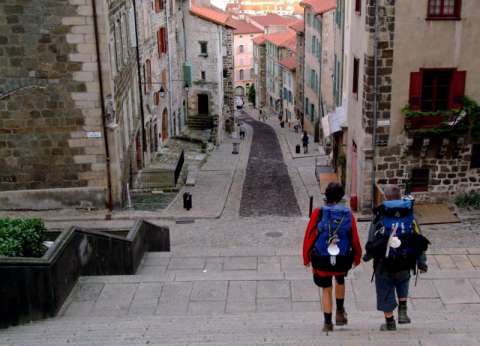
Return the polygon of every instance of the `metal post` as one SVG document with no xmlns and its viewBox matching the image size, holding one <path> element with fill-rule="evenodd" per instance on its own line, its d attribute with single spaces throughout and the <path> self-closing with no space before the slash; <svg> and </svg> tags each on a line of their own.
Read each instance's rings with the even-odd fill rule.
<svg viewBox="0 0 480 346">
<path fill-rule="evenodd" d="M 311 217 L 313 210 L 313 196 L 310 196 L 309 211 L 309 217 Z"/>
<path fill-rule="evenodd" d="M 376 138 L 377 134 L 378 105 L 378 53 L 379 31 L 379 0 L 375 0 L 375 20 L 374 43 L 374 89 L 373 111 L 372 128 L 372 178 L 372 210 L 375 206 L 375 191 L 376 183 L 375 185 L 376 175 L 376 150 L 377 142 Z"/>
</svg>

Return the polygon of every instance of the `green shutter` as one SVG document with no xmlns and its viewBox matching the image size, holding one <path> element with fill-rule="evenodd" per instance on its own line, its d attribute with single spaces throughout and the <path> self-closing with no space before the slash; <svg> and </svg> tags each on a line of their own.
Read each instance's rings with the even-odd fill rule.
<svg viewBox="0 0 480 346">
<path fill-rule="evenodd" d="M 188 63 L 184 63 L 183 70 L 185 86 L 190 87 L 192 86 L 192 68 L 190 64 Z"/>
</svg>

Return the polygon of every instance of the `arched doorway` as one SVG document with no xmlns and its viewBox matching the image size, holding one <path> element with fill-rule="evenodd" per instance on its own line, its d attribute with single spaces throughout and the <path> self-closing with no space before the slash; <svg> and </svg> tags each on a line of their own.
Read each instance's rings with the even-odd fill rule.
<svg viewBox="0 0 480 346">
<path fill-rule="evenodd" d="M 235 96 L 239 96 L 241 97 L 245 96 L 245 89 L 241 86 L 237 86 L 235 89 Z"/>
<path fill-rule="evenodd" d="M 162 140 L 165 141 L 167 140 L 169 136 L 168 129 L 168 114 L 167 109 L 164 109 L 162 116 Z"/>
</svg>

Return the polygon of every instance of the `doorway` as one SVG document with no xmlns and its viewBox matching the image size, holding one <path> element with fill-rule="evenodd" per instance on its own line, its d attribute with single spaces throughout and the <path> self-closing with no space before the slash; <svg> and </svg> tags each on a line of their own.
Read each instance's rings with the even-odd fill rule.
<svg viewBox="0 0 480 346">
<path fill-rule="evenodd" d="M 168 114 L 166 108 L 163 112 L 162 117 L 162 140 L 165 142 L 168 138 Z"/>
<path fill-rule="evenodd" d="M 207 94 L 198 94 L 198 114 L 201 115 L 208 115 L 209 113 L 209 98 Z"/>
</svg>

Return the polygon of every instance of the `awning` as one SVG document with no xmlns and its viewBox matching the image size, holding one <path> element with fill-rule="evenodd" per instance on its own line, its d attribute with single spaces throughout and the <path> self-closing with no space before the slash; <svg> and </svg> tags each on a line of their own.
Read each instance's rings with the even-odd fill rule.
<svg viewBox="0 0 480 346">
<path fill-rule="evenodd" d="M 346 127 L 347 119 L 346 114 L 345 107 L 341 106 L 343 107 L 337 107 L 336 110 L 328 115 L 330 128 L 330 134 L 333 134 L 337 132 L 342 131 L 342 127 Z"/>
</svg>

